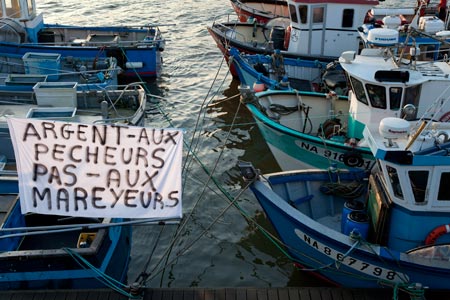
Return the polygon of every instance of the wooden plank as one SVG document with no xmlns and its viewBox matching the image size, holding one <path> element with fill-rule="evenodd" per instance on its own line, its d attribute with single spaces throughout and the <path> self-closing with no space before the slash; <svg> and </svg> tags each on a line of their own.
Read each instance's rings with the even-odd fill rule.
<svg viewBox="0 0 450 300">
<path fill-rule="evenodd" d="M 184 291 L 186 290 L 182 289 L 172 289 L 171 298 L 172 299 L 184 299 Z M 170 298 L 165 298 L 168 299 Z"/>
<path fill-rule="evenodd" d="M 280 289 L 277 289 L 278 295 L 278 299 L 286 299 L 293 300 L 289 298 L 289 294 L 288 290 L 282 288 L 278 288 Z M 274 297 L 273 299 L 275 299 Z"/>
<path fill-rule="evenodd" d="M 205 293 L 204 289 L 195 289 L 194 292 L 194 300 L 203 300 L 204 298 L 204 291 Z"/>
<path fill-rule="evenodd" d="M 247 290 L 246 297 L 247 295 L 246 299 L 249 300 L 257 300 L 257 292 L 256 288 L 248 288 Z"/>
<path fill-rule="evenodd" d="M 270 300 L 275 299 L 281 299 L 278 295 L 279 289 L 267 289 L 267 296 Z"/>
<path fill-rule="evenodd" d="M 302 300 L 309 300 L 311 299 L 310 290 L 311 289 L 305 288 L 300 288 L 299 292 L 300 298 Z"/>
<path fill-rule="evenodd" d="M 320 290 L 318 289 L 311 289 L 310 292 L 310 299 L 313 300 L 322 300 L 321 293 L 320 295 Z"/>
<path fill-rule="evenodd" d="M 239 289 L 231 288 L 225 288 L 225 299 L 228 300 L 238 300 L 237 298 L 237 294 Z"/>
<path fill-rule="evenodd" d="M 269 290 L 260 288 L 256 290 L 256 295 L 258 300 L 268 300 L 268 291 Z M 275 290 L 275 294 L 276 296 L 276 292 Z M 270 299 L 272 299 L 271 297 Z M 274 297 L 273 299 L 275 299 Z"/>
<path fill-rule="evenodd" d="M 215 293 L 214 289 L 205 289 L 204 294 L 204 298 L 202 299 L 207 300 L 214 300 L 215 298 Z"/>
<path fill-rule="evenodd" d="M 146 289 L 144 292 L 144 299 L 153 300 L 162 300 L 163 295 L 163 291 L 159 289 L 154 289 L 150 295 Z"/>
<path fill-rule="evenodd" d="M 335 296 L 337 290 L 336 289 L 332 289 L 322 288 L 323 289 L 319 289 L 319 294 L 320 292 L 321 299 L 330 299 L 335 300 L 334 296 Z"/>
<path fill-rule="evenodd" d="M 154 289 L 148 288 L 144 289 L 143 300 L 254 300 L 391 300 L 393 295 L 393 289 L 343 289 L 327 287 L 301 287 L 299 288 L 291 287 L 285 288 L 175 288 L 160 288 Z M 128 297 L 114 291 L 105 289 L 106 290 L 66 290 L 12 291 L 0 292 L 0 299 L 3 300 L 111 300 L 128 300 Z M 446 291 L 434 292 L 436 291 L 426 291 L 425 298 L 428 300 L 433 300 L 450 299 L 450 293 Z M 399 295 L 399 300 L 410 300 L 409 294 L 402 292 Z"/>
<path fill-rule="evenodd" d="M 218 288 L 220 289 L 216 289 L 215 294 L 215 300 L 226 300 L 226 298 L 225 289 L 223 288 Z"/>
<path fill-rule="evenodd" d="M 192 289 L 184 289 L 186 290 L 181 289 L 179 290 L 183 290 L 183 298 L 174 298 L 174 300 L 179 299 L 190 300 L 194 300 L 194 290 Z"/>
<path fill-rule="evenodd" d="M 238 288 L 236 291 L 236 298 L 234 299 L 239 300 L 246 300 L 247 298 L 247 289 L 243 288 Z"/>
</svg>

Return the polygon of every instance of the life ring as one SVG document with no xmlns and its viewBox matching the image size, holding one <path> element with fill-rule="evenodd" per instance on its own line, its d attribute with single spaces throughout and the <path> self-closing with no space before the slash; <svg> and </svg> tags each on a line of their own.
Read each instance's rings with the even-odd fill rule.
<svg viewBox="0 0 450 300">
<path fill-rule="evenodd" d="M 425 245 L 431 245 L 435 244 L 436 240 L 440 237 L 445 234 L 450 233 L 450 225 L 448 224 L 444 225 L 442 225 L 437 227 L 430 232 L 427 236 L 425 240 Z"/>
<path fill-rule="evenodd" d="M 360 167 L 363 165 L 364 161 L 361 154 L 356 152 L 357 151 L 349 151 L 343 154 L 343 161 L 346 166 L 351 167 Z"/>
<path fill-rule="evenodd" d="M 289 25 L 286 29 L 285 31 L 284 42 L 283 46 L 285 50 L 288 50 L 290 41 L 291 34 L 292 28 L 293 27 Z"/>
<path fill-rule="evenodd" d="M 442 122 L 449 122 L 450 120 L 450 111 L 448 112 L 447 112 L 440 117 L 439 121 Z"/>
</svg>

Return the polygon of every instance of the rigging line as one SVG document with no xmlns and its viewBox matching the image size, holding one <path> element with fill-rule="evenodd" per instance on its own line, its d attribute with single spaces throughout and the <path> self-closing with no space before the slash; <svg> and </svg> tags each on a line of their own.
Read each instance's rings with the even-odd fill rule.
<svg viewBox="0 0 450 300">
<path fill-rule="evenodd" d="M 207 93 L 202 103 L 201 108 L 198 115 L 192 136 L 191 142 L 187 147 L 188 156 L 184 165 L 182 169 L 182 173 L 184 173 L 186 178 L 188 171 L 188 165 L 191 165 L 189 161 L 188 161 L 190 156 L 191 157 L 190 162 L 194 159 L 199 160 L 195 155 L 195 153 L 192 147 L 197 130 L 198 132 L 198 128 L 200 121 L 200 116 L 203 108 L 211 91 L 213 86 L 217 79 L 220 72 L 220 70 L 223 65 L 224 58 L 222 58 L 221 64 L 217 71 L 213 81 L 210 88 Z M 203 195 L 207 185 L 206 183 L 203 190 L 202 194 L 198 198 L 198 199 L 191 212 L 186 218 L 185 222 L 181 223 L 180 227 L 174 232 L 174 236 L 172 237 L 172 241 L 166 252 L 161 256 L 161 260 L 156 264 L 155 269 L 162 261 L 166 257 L 165 267 L 167 265 L 167 261 L 171 253 L 173 247 L 178 238 L 180 237 L 181 233 L 180 233 L 191 216 L 197 204 L 201 199 Z M 160 285 L 162 284 L 162 280 L 164 276 L 161 276 L 161 281 Z M 165 269 L 163 266 L 163 273 Z M 191 156 L 188 155 L 191 153 Z M 184 184 L 183 187 L 184 190 Z"/>
<path fill-rule="evenodd" d="M 225 102 L 233 100 L 236 98 L 238 98 L 240 95 L 240 93 L 238 93 L 234 95 L 223 99 L 214 103 L 214 104 L 209 103 L 206 107 L 213 107 L 219 105 L 220 105 Z"/>
<path fill-rule="evenodd" d="M 145 83 L 145 81 L 143 79 L 137 71 L 136 68 L 133 67 L 133 70 L 136 76 L 139 80 L 140 82 Z M 128 61 L 129 59 L 126 54 L 126 52 L 123 47 L 119 47 L 123 55 L 127 60 Z M 148 85 L 144 84 L 143 83 L 144 89 L 147 92 L 145 93 L 150 93 L 150 91 L 147 86 Z"/>
<path fill-rule="evenodd" d="M 248 187 L 251 183 L 250 181 L 247 186 L 239 192 L 239 194 L 230 202 L 228 206 L 224 208 L 220 214 L 203 230 L 203 232 L 198 235 L 191 243 L 187 244 L 184 248 L 177 252 L 177 255 L 173 258 L 165 265 L 163 269 L 161 269 L 153 274 L 153 275 L 148 277 L 147 280 L 154 278 L 154 277 L 165 269 L 168 265 L 172 264 L 182 255 L 187 251 L 202 237 L 211 229 L 213 225 L 215 225 L 218 220 L 227 212 L 230 207 L 235 206 L 235 204 L 240 197 L 243 193 Z"/>
<path fill-rule="evenodd" d="M 213 174 L 215 171 L 225 149 L 225 145 L 229 139 L 233 125 L 237 117 L 241 105 L 239 101 L 239 104 L 234 116 L 229 130 L 226 138 L 223 143 L 222 150 L 213 168 L 212 172 L 207 172 L 206 168 L 202 165 L 204 169 L 209 175 L 207 182 L 204 184 L 203 189 L 198 198 L 192 209 L 190 214 L 183 221 L 177 230 L 174 236 L 170 246 L 166 252 L 162 257 L 166 255 L 166 262 L 163 268 L 163 273 L 167 265 L 169 257 L 176 240 L 181 236 L 182 231 L 187 224 L 193 213 L 197 205 L 203 197 L 208 186 L 210 181 L 214 182 L 217 187 L 218 185 L 214 178 Z M 191 152 L 195 159 L 201 164 L 201 162 L 195 154 L 194 152 Z"/>
<path fill-rule="evenodd" d="M 203 101 L 194 127 L 194 131 L 192 135 L 191 141 L 188 147 L 188 153 L 193 152 L 191 153 L 195 153 L 196 150 L 200 139 L 198 138 L 197 137 L 197 142 L 195 143 L 194 142 L 196 135 L 196 133 L 198 130 L 200 122 L 201 117 L 200 119 L 201 111 L 202 113 L 204 107 L 207 107 L 206 103 L 210 93 L 217 79 L 221 69 L 223 67 L 225 59 L 222 55 L 222 59 L 219 67 L 216 73 L 213 81 Z M 192 161 L 192 159 L 186 159 L 186 161 L 183 167 L 183 171 L 189 168 L 189 166 Z M 195 144 L 195 146 L 193 151 L 192 148 L 194 144 Z M 212 97 L 209 101 L 210 102 L 212 101 Z M 227 76 L 225 76 L 224 80 L 222 82 L 224 81 Z M 228 75 L 229 71 L 228 70 L 227 75 Z"/>
<path fill-rule="evenodd" d="M 163 229 L 164 231 L 165 226 L 162 226 L 157 237 L 155 243 L 154 241 L 153 247 L 143 269 L 143 270 L 138 276 L 135 280 L 135 282 L 138 282 L 139 279 L 142 278 L 142 282 L 145 282 L 145 279 L 150 275 L 146 272 L 147 270 L 149 265 L 157 246 L 158 242 L 160 239 L 162 235 Z"/>
<path fill-rule="evenodd" d="M 63 248 L 63 250 L 67 252 L 74 260 L 79 266 L 86 270 L 90 270 L 94 272 L 94 273 L 98 275 L 94 278 L 113 290 L 125 296 L 129 297 L 129 299 L 140 299 L 140 297 L 135 296 L 126 292 L 125 290 L 128 286 L 108 275 L 97 268 L 89 262 L 83 257 L 69 248 Z"/>
</svg>

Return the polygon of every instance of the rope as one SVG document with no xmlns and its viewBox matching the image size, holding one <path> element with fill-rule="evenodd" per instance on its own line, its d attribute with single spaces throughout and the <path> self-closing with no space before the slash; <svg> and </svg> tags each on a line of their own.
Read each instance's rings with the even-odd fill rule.
<svg viewBox="0 0 450 300">
<path fill-rule="evenodd" d="M 277 113 L 281 115 L 288 115 L 297 111 L 298 111 L 298 106 L 292 106 L 290 107 L 278 104 L 270 104 L 269 106 L 269 110 L 270 110 Z"/>
<path fill-rule="evenodd" d="M 128 288 L 127 286 L 108 275 L 104 273 L 100 270 L 94 266 L 88 261 L 76 252 L 69 248 L 63 248 L 63 250 L 67 252 L 75 261 L 80 266 L 85 269 L 89 269 L 99 276 L 94 278 L 97 279 L 108 287 L 117 292 L 132 299 L 139 299 L 140 297 L 127 293 L 124 289 Z"/>
<path fill-rule="evenodd" d="M 151 259 L 152 258 L 157 246 L 158 242 L 160 239 L 165 226 L 163 225 L 156 239 L 156 241 L 153 245 L 153 247 L 150 253 L 146 263 L 142 271 L 135 280 L 136 283 L 139 283 L 139 287 L 140 286 L 144 285 L 146 279 L 148 278 L 149 274 L 146 272 L 150 263 Z M 142 279 L 140 283 L 139 280 L 139 279 Z"/>
<path fill-rule="evenodd" d="M 356 181 L 351 181 L 353 182 L 343 184 L 338 182 L 329 182 L 324 184 L 320 187 L 320 191 L 328 195 L 335 195 L 344 198 L 349 199 L 353 199 L 358 197 L 362 195 L 365 190 L 364 184 Z"/>
</svg>

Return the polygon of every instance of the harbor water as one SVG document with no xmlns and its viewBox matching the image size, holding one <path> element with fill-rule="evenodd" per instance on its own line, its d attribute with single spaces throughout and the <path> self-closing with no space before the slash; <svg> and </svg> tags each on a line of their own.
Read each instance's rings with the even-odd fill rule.
<svg viewBox="0 0 450 300">
<path fill-rule="evenodd" d="M 280 171 L 247 109 L 239 103 L 238 81 L 233 81 L 221 53 L 206 29 L 218 15 L 233 14 L 229 0 L 203 0 L 171 1 L 141 0 L 99 0 L 95 1 L 55 0 L 36 0 L 39 13 L 44 11 L 44 20 L 48 23 L 91 25 L 139 25 L 149 23 L 158 23 L 167 41 L 163 55 L 164 63 L 161 77 L 148 82 L 149 91 L 159 97 L 152 99 L 148 113 L 147 125 L 158 128 L 169 127 L 184 129 L 183 190 L 183 219 L 179 224 L 134 226 L 131 263 L 128 275 L 130 284 L 144 275 L 148 287 L 271 287 L 325 285 L 309 273 L 296 270 L 271 237 L 273 231 L 252 193 L 248 190 L 242 190 L 245 184 L 241 180 L 236 167 L 238 160 L 250 161 L 264 173 Z M 260 231 L 260 226 L 268 231 Z"/>
</svg>

